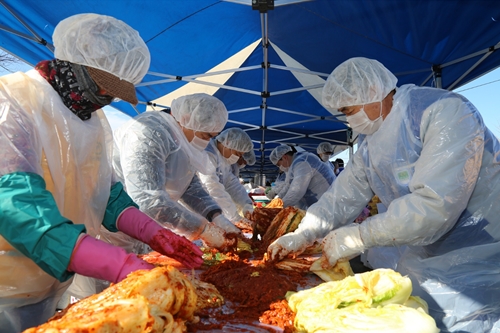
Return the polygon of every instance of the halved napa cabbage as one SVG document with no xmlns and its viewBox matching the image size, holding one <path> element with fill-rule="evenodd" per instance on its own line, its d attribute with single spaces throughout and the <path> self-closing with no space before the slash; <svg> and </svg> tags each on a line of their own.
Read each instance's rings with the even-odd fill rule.
<svg viewBox="0 0 500 333">
<path fill-rule="evenodd" d="M 340 333 L 373 332 L 385 332 L 432 333 L 439 332 L 433 319 L 426 313 L 427 307 L 426 302 L 417 297 L 410 298 L 412 290 L 411 280 L 390 269 L 378 269 L 373 271 L 347 277 L 340 281 L 325 282 L 314 288 L 288 294 L 287 299 L 290 307 L 296 314 L 294 325 L 299 332 L 324 332 L 328 331 Z M 401 304 L 408 304 L 408 307 Z"/>
<path fill-rule="evenodd" d="M 304 318 L 302 313 L 297 313 L 295 320 L 295 328 L 300 332 L 318 333 L 323 332 L 348 333 L 363 333 L 367 332 L 376 333 L 438 333 L 439 331 L 433 319 L 421 309 L 416 309 L 397 304 L 390 304 L 374 308 L 367 308 L 359 304 L 334 311 L 330 313 L 323 311 L 315 317 L 310 317 Z"/>
<path fill-rule="evenodd" d="M 353 304 L 361 303 L 370 308 L 372 301 L 371 296 L 364 291 L 353 277 L 348 277 L 343 280 L 337 281 L 325 282 L 314 288 L 304 290 L 294 293 L 288 293 L 287 298 L 289 306 L 295 313 L 302 311 L 306 312 L 313 311 L 332 311 L 337 309 L 346 307 Z"/>
<path fill-rule="evenodd" d="M 421 309 L 426 313 L 428 313 L 428 305 L 426 301 L 421 298 L 417 296 L 410 296 L 409 299 L 402 305 L 416 309 Z"/>
<path fill-rule="evenodd" d="M 336 265 L 332 267 L 325 269 L 322 267 L 322 263 L 325 259 L 322 257 L 316 260 L 310 267 L 310 270 L 318 276 L 324 281 L 338 281 L 343 279 L 348 276 L 354 276 L 354 273 L 348 260 L 341 260 L 337 261 Z"/>
<path fill-rule="evenodd" d="M 411 280 L 407 277 L 401 276 L 401 274 L 390 269 L 379 269 L 355 275 L 355 278 L 361 287 L 371 294 L 374 306 L 390 304 L 404 304 L 410 296 L 412 291 L 412 287 Z"/>
</svg>

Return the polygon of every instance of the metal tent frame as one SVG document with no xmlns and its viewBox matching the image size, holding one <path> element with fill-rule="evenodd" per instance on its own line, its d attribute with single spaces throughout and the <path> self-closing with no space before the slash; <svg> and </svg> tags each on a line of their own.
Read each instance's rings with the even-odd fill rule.
<svg viewBox="0 0 500 333">
<path fill-rule="evenodd" d="M 347 39 L 358 37 L 371 48 L 378 46 L 386 53 L 379 59 L 395 73 L 401 84 L 414 83 L 423 86 L 428 85 L 452 90 L 500 66 L 500 58 L 496 52 L 500 46 L 498 39 L 492 42 L 492 38 L 499 35 L 500 29 L 493 23 L 500 15 L 500 11 L 493 0 L 465 1 L 458 4 L 451 2 L 432 2 L 420 3 L 385 0 L 374 2 L 363 0 L 355 4 L 347 0 L 329 1 L 323 0 L 203 0 L 189 3 L 199 6 L 191 11 L 183 7 L 180 13 L 185 11 L 188 19 L 219 7 L 230 13 L 241 14 L 242 10 L 226 7 L 230 4 L 236 5 L 253 6 L 256 11 L 247 17 L 259 15 L 260 37 L 254 40 L 258 43 L 261 61 L 209 72 L 207 67 L 195 74 L 182 73 L 174 66 L 175 75 L 163 73 L 161 64 L 151 69 L 146 80 L 138 86 L 140 103 L 135 109 L 123 102 L 113 105 L 130 116 L 154 108 L 168 108 L 168 103 L 162 104 L 158 102 L 162 95 L 168 94 L 187 84 L 212 87 L 217 97 L 229 92 L 256 97 L 255 102 L 239 105 L 233 102 L 230 106 L 228 127 L 240 126 L 252 136 L 260 163 L 249 171 L 262 174 L 275 173 L 277 169 L 265 158 L 275 146 L 281 143 L 295 144 L 309 151 L 315 151 L 317 144 L 322 141 L 328 141 L 338 146 L 338 150 L 352 147 L 356 143 L 357 134 L 351 132 L 341 114 L 318 114 L 289 106 L 273 105 L 273 99 L 306 92 L 310 93 L 310 100 L 318 103 L 318 93 L 324 80 L 339 61 L 334 59 L 325 71 L 316 70 L 310 60 L 292 58 L 297 54 L 289 54 L 294 40 L 282 32 L 270 36 L 270 25 L 288 30 L 299 17 L 305 19 L 310 14 L 319 21 L 347 33 Z M 69 9 L 61 8 L 50 17 L 43 16 L 49 9 L 58 8 L 52 0 L 50 4 L 31 1 L 0 0 L 0 15 L 5 18 L 0 23 L 0 33 L 6 33 L 0 42 L 0 48 L 32 64 L 53 54 L 54 47 L 50 42 L 51 28 L 63 17 L 73 13 L 92 11 L 115 16 L 135 26 L 139 23 L 134 19 L 136 14 L 98 1 L 89 1 Z M 352 21 L 358 15 L 360 20 L 383 15 L 405 14 L 415 12 L 419 22 L 425 12 L 431 22 L 442 29 L 450 26 L 445 18 L 435 19 L 444 12 L 457 12 L 457 8 L 464 8 L 462 18 L 466 15 L 477 19 L 473 22 L 478 34 L 486 31 L 491 34 L 488 40 L 469 46 L 465 51 L 455 52 L 460 45 L 453 45 L 443 56 L 437 52 L 429 52 L 419 42 L 411 39 L 419 30 L 405 30 L 405 40 L 400 41 L 393 35 L 393 44 L 382 37 L 389 32 L 396 32 L 397 27 L 368 26 L 371 30 L 355 30 L 340 16 L 349 13 Z M 286 72 L 293 75 L 314 77 L 316 82 L 293 87 L 271 88 L 276 72 Z M 252 78 L 262 80 L 261 88 L 237 86 L 228 82 L 251 72 L 260 72 Z M 448 40 L 453 40 L 453 32 L 460 34 L 459 30 L 450 28 L 433 47 L 437 50 L 444 50 Z M 183 21 L 175 20 L 160 31 L 153 31 L 147 43 L 153 43 L 157 37 Z M 349 48 L 341 58 L 348 58 L 356 54 L 373 57 L 373 53 L 361 54 L 354 48 Z M 226 75 L 231 78 L 221 83 L 214 83 L 210 78 L 218 75 Z M 186 1 L 172 1 L 168 5 L 180 7 L 187 6 Z M 331 128 L 316 129 L 317 124 L 332 124 Z M 286 64 L 285 57 L 291 57 L 297 65 Z M 125 0 L 123 6 L 139 4 L 132 0 Z M 274 53 L 274 59 L 280 59 L 282 63 L 271 60 L 270 48 Z M 141 33 L 148 27 L 148 23 L 138 27 Z M 389 57 L 402 55 L 401 59 L 392 61 Z M 260 120 L 250 119 L 248 115 L 258 115 Z M 269 120 L 272 115 L 279 118 L 279 122 Z M 416 63 L 405 66 L 405 59 Z M 313 22 L 309 25 L 312 32 L 316 27 Z M 172 84 L 174 88 L 164 89 L 166 84 Z M 483 20 L 491 16 L 491 23 Z M 292 34 L 302 32 L 295 29 Z"/>
</svg>

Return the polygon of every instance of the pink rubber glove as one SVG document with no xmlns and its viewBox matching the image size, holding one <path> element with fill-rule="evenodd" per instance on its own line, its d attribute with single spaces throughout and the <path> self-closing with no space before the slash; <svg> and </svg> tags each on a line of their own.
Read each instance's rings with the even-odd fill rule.
<svg viewBox="0 0 500 333">
<path fill-rule="evenodd" d="M 203 262 L 202 255 L 202 251 L 194 244 L 186 238 L 176 234 L 169 230 L 164 228 L 144 213 L 134 207 L 129 207 L 121 213 L 116 224 L 118 229 L 126 234 L 147 244 L 154 250 L 162 254 L 172 258 L 178 261 L 188 268 L 199 268 Z"/>
<path fill-rule="evenodd" d="M 83 235 L 76 244 L 67 270 L 81 275 L 104 280 L 116 283 L 124 279 L 131 272 L 142 269 L 151 269 L 155 267 L 140 259 L 134 254 L 127 254 L 124 249 L 112 245 L 96 239 L 88 235 Z"/>
</svg>

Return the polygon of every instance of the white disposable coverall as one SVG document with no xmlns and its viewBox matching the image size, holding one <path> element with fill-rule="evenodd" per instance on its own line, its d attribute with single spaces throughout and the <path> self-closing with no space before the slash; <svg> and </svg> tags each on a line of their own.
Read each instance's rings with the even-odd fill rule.
<svg viewBox="0 0 500 333">
<path fill-rule="evenodd" d="M 332 169 L 327 166 L 322 160 L 313 153 L 305 152 L 299 152 L 294 154 L 292 163 L 289 169 L 286 173 L 285 188 L 278 193 L 283 201 L 284 207 L 295 206 L 302 209 L 306 209 L 318 200 L 321 196 L 330 186 L 336 178 Z"/>
<path fill-rule="evenodd" d="M 238 163 L 235 163 L 231 165 L 231 171 L 235 176 L 239 178 L 240 171 L 240 167 L 239 167 Z"/>
<path fill-rule="evenodd" d="M 325 236 L 332 230 L 352 222 L 376 193 L 387 208 L 387 212 L 370 217 L 360 225 L 360 233 L 365 247 L 409 245 L 397 264 L 397 270 L 411 277 L 415 294 L 429 302 L 429 312 L 443 332 L 500 332 L 500 206 L 497 201 L 500 196 L 500 143 L 485 126 L 476 108 L 462 96 L 442 90 L 405 85 L 399 88 L 394 97 L 392 110 L 375 133 L 365 137 L 355 155 L 331 187 L 316 204 L 310 207 L 296 232 L 305 235 L 309 242 Z"/>
<path fill-rule="evenodd" d="M 205 151 L 199 151 L 188 142 L 181 128 L 172 116 L 163 112 L 147 112 L 139 115 L 125 124 L 114 132 L 115 146 L 113 166 L 118 177 L 135 203 L 139 205 L 140 209 L 154 219 L 168 228 L 192 240 L 196 239 L 204 229 L 207 222 L 205 218 L 209 212 L 220 208 L 203 187 L 196 173 L 200 168 L 205 172 L 216 172 Z"/>
<path fill-rule="evenodd" d="M 328 161 L 323 162 L 327 167 L 331 169 L 335 176 L 335 168 L 332 162 L 328 160 Z"/>
<path fill-rule="evenodd" d="M 198 174 L 204 187 L 223 210 L 223 215 L 233 223 L 242 219 L 240 213 L 246 205 L 252 205 L 252 201 L 248 195 L 245 189 L 238 179 L 231 170 L 231 166 L 221 154 L 217 148 L 217 139 L 212 139 L 206 149 L 209 157 L 216 170 L 214 173 L 207 173 L 199 172 Z"/>
<path fill-rule="evenodd" d="M 46 183 L 46 187 L 52 194 L 62 215 L 76 224 L 85 224 L 89 235 L 100 239 L 100 228 L 109 197 L 112 180 L 111 156 L 112 134 L 108 123 L 101 110 L 95 112 L 90 120 L 83 121 L 71 112 L 63 103 L 56 91 L 34 69 L 26 73 L 17 73 L 0 77 L 0 175 L 16 172 L 26 172 L 35 173 L 43 177 Z M 46 273 L 32 261 L 13 248 L 0 235 L 0 331 L 5 332 L 20 332 L 22 328 L 40 324 L 53 315 L 59 299 L 72 280 L 70 279 L 62 283 Z M 20 322 L 19 318 L 22 313 L 29 313 L 33 323 Z"/>
</svg>

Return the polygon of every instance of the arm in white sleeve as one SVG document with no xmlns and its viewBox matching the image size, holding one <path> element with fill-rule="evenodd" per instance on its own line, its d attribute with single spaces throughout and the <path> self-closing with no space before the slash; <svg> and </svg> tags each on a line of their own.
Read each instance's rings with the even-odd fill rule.
<svg viewBox="0 0 500 333">
<path fill-rule="evenodd" d="M 293 174 L 293 179 L 289 183 L 288 189 L 286 190 L 285 194 L 282 198 L 284 207 L 292 206 L 296 206 L 299 202 L 304 196 L 309 186 L 312 177 L 315 170 L 311 166 L 307 161 L 302 160 L 292 164 L 293 170 L 288 171 Z M 287 175 L 288 178 L 288 172 Z"/>
<path fill-rule="evenodd" d="M 241 217 L 238 212 L 237 208 L 228 192 L 226 190 L 223 184 L 219 180 L 217 173 L 206 175 L 199 172 L 198 173 L 200 180 L 204 187 L 210 195 L 217 203 L 223 211 L 223 215 L 227 217 L 231 222 L 239 221 Z M 211 152 L 207 152 L 214 166 L 217 166 L 217 162 L 215 158 Z"/>
<path fill-rule="evenodd" d="M 231 197 L 237 207 L 238 211 L 242 211 L 245 205 L 252 205 L 252 201 L 249 196 L 244 187 L 239 181 L 239 180 L 234 174 L 230 173 L 225 177 L 225 182 L 224 186 L 227 192 Z"/>
<path fill-rule="evenodd" d="M 484 143 L 484 126 L 476 113 L 470 111 L 465 103 L 458 98 L 447 98 L 434 103 L 423 114 L 420 130 L 423 145 L 421 154 L 414 167 L 414 174 L 409 185 L 410 193 L 391 202 L 386 213 L 376 215 L 365 220 L 361 226 L 361 236 L 366 247 L 410 244 L 418 246 L 432 244 L 452 228 L 465 208 L 475 187 L 481 165 Z"/>
<path fill-rule="evenodd" d="M 330 231 L 343 225 L 352 223 L 373 196 L 374 195 L 369 185 L 364 168 L 362 157 L 363 150 L 366 149 L 366 145 L 361 145 L 346 168 L 337 178 L 330 187 L 320 198 L 316 203 L 309 207 L 304 217 L 295 233 L 305 233 L 308 243 L 314 242 L 314 240 L 325 237 Z"/>
<path fill-rule="evenodd" d="M 276 184 L 276 189 L 275 191 L 279 198 L 283 198 L 286 194 L 290 186 L 290 182 L 289 173 L 287 173 L 285 179 L 277 185 Z"/>
<path fill-rule="evenodd" d="M 222 210 L 212 197 L 208 193 L 203 187 L 199 178 L 196 173 L 189 186 L 182 196 L 181 199 L 182 202 L 193 211 L 197 212 L 204 217 L 211 221 L 214 213 L 222 213 Z"/>
<path fill-rule="evenodd" d="M 169 145 L 169 138 L 165 137 L 165 133 L 147 131 L 143 128 L 139 129 L 132 127 L 123 137 L 119 144 L 120 152 L 120 161 L 127 192 L 142 211 L 161 224 L 191 239 L 196 239 L 205 227 L 206 221 L 201 215 L 191 212 L 176 201 L 172 200 L 166 189 L 167 180 L 165 171 L 168 166 L 164 164 L 167 157 L 171 152 Z M 161 133 L 160 137 L 154 134 Z"/>
</svg>

